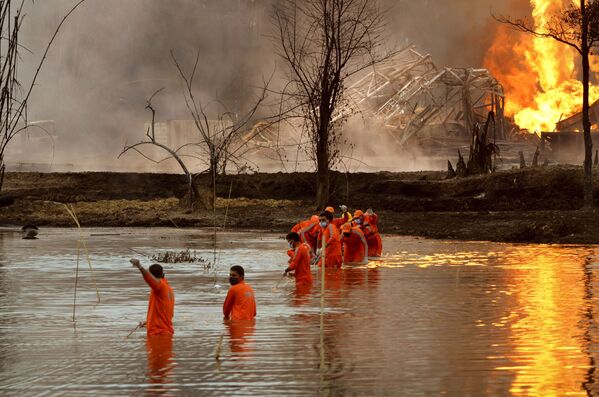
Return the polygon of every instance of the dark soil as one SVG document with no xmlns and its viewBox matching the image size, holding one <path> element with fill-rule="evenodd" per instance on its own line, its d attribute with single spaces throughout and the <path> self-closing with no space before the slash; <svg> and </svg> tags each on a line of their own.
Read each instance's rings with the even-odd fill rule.
<svg viewBox="0 0 599 397">
<path fill-rule="evenodd" d="M 580 211 L 582 196 L 582 172 L 580 167 L 558 166 L 531 169 L 503 171 L 483 176 L 444 180 L 445 172 L 332 174 L 332 205 L 346 204 L 351 208 L 372 208 L 380 214 L 381 232 L 454 239 L 562 243 L 599 243 L 599 213 Z M 179 207 L 178 200 L 186 191 L 184 176 L 171 174 L 97 173 L 7 173 L 0 202 L 6 205 L 0 209 L 0 224 L 9 225 L 35 224 L 51 226 L 73 226 L 62 203 L 73 203 L 83 226 L 158 226 L 205 227 L 214 225 L 214 212 L 191 212 Z M 270 174 L 232 175 L 222 177 L 217 186 L 217 225 L 223 226 L 227 212 L 226 227 L 287 231 L 293 224 L 318 211 L 312 205 L 315 175 L 306 173 Z M 595 197 L 599 206 L 599 191 L 595 191 Z M 207 180 L 198 179 L 197 184 L 206 184 Z"/>
</svg>

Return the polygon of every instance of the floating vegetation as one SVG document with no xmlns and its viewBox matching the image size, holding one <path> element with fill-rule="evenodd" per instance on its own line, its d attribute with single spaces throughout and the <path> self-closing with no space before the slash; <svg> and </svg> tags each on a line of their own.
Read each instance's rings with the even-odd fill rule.
<svg viewBox="0 0 599 397">
<path fill-rule="evenodd" d="M 162 263 L 203 263 L 206 267 L 210 267 L 211 263 L 205 259 L 197 256 L 195 250 L 193 252 L 189 249 L 181 251 L 166 251 L 155 254 L 150 257 L 154 261 Z"/>
</svg>

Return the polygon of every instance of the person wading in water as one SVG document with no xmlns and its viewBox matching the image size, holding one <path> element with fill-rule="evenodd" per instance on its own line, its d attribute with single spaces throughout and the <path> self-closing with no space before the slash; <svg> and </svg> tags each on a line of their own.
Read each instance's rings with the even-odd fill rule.
<svg viewBox="0 0 599 397">
<path fill-rule="evenodd" d="M 174 313 L 174 308 L 175 300 L 173 291 L 164 275 L 163 269 L 161 265 L 155 264 L 151 265 L 148 270 L 143 267 L 138 259 L 131 259 L 130 261 L 134 267 L 138 268 L 144 279 L 151 289 L 149 300 L 146 322 L 139 325 L 146 327 L 148 336 L 152 335 L 167 334 L 173 335 L 174 331 L 172 321 Z"/>
<path fill-rule="evenodd" d="M 230 267 L 230 272 L 229 281 L 231 285 L 228 292 L 227 296 L 223 305 L 223 312 L 225 320 L 252 320 L 256 315 L 256 304 L 253 290 L 244 280 L 244 270 L 242 266 L 237 265 Z"/>
</svg>

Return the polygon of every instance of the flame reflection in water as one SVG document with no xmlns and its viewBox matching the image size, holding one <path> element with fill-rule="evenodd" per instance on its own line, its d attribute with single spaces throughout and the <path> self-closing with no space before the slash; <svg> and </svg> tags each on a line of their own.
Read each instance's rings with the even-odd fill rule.
<svg viewBox="0 0 599 397">
<path fill-rule="evenodd" d="M 166 274 L 177 295 L 174 338 L 148 340 L 142 331 L 123 338 L 145 314 L 148 290 L 139 276 L 127 263 L 132 248 L 142 252 L 170 249 L 196 248 L 198 255 L 211 258 L 210 234 L 201 231 L 161 229 L 147 230 L 126 229 L 86 230 L 102 302 L 96 306 L 94 285 L 90 273 L 80 269 L 76 327 L 71 322 L 77 231 L 48 228 L 37 241 L 20 240 L 18 233 L 0 232 L 0 394 L 13 395 L 278 395 L 370 395 L 537 396 L 598 395 L 594 382 L 598 335 L 595 322 L 597 257 L 596 247 L 505 244 L 432 240 L 385 236 L 385 256 L 364 266 L 351 266 L 325 274 L 326 289 L 322 336 L 320 332 L 320 275 L 316 270 L 313 288 L 298 288 L 289 279 L 273 291 L 286 264 L 285 241 L 272 234 L 229 233 L 221 237 L 221 260 L 218 270 L 218 283 L 225 286 L 228 266 L 242 263 L 258 300 L 258 318 L 249 324 L 223 323 L 221 307 L 227 288 L 214 288 L 213 274 L 197 264 L 165 265 Z M 214 351 L 222 335 L 221 360 L 214 360 Z"/>
</svg>

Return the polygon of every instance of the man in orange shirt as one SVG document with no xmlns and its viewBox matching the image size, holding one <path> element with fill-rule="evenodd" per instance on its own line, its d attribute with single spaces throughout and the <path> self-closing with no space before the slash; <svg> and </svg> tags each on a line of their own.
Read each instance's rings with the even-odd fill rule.
<svg viewBox="0 0 599 397">
<path fill-rule="evenodd" d="M 378 216 L 370 208 L 365 215 L 361 210 L 357 210 L 354 215 L 354 221 L 352 222 L 352 226 L 356 225 L 360 227 L 366 238 L 368 246 L 368 256 L 372 258 L 375 257 L 380 257 L 382 252 L 382 240 L 378 230 Z"/>
<path fill-rule="evenodd" d="M 143 267 L 138 259 L 131 259 L 130 261 L 134 267 L 139 269 L 144 279 L 151 289 L 146 320 L 147 335 L 152 335 L 167 334 L 172 335 L 174 332 L 172 321 L 174 313 L 174 306 L 175 302 L 174 293 L 172 289 L 164 276 L 163 267 L 157 264 L 151 265 L 148 270 Z"/>
<path fill-rule="evenodd" d="M 318 216 L 314 215 L 308 220 L 299 223 L 292 228 L 291 232 L 296 232 L 300 237 L 300 241 L 308 244 L 312 252 L 315 252 L 317 247 L 318 222 Z"/>
<path fill-rule="evenodd" d="M 327 212 L 331 214 L 333 218 L 331 219 L 330 223 L 331 223 L 338 229 L 340 229 L 342 225 L 349 221 L 348 220 L 343 212 L 341 218 L 334 218 L 334 214 L 335 212 L 333 207 L 329 206 L 325 208 L 325 212 Z M 342 206 L 346 208 L 348 207 L 344 206 Z"/>
<path fill-rule="evenodd" d="M 360 228 L 356 226 L 352 227 L 348 222 L 342 226 L 341 230 L 342 234 L 341 241 L 344 253 L 343 258 L 343 263 L 367 263 L 368 246 L 364 235 Z"/>
<path fill-rule="evenodd" d="M 300 222 L 296 224 L 292 227 L 291 232 L 295 232 L 299 234 L 301 229 L 302 229 L 307 226 L 316 223 L 318 223 L 318 216 L 314 214 L 311 218 Z"/>
<path fill-rule="evenodd" d="M 249 285 L 244 282 L 244 270 L 242 266 L 237 265 L 230 267 L 229 281 L 231 285 L 228 292 L 227 296 L 223 305 L 223 312 L 225 320 L 252 320 L 256 315 L 256 304 L 253 290 Z"/>
<path fill-rule="evenodd" d="M 341 246 L 338 228 L 332 224 L 333 214 L 328 211 L 323 211 L 319 217 L 319 222 L 320 230 L 318 236 L 318 250 L 317 254 L 322 254 L 322 248 L 323 236 L 326 243 L 325 256 L 325 267 L 330 268 L 340 268 L 342 265 L 342 259 Z M 317 264 L 321 266 L 323 260 L 319 260 Z"/>
<path fill-rule="evenodd" d="M 299 235 L 295 232 L 291 232 L 286 237 L 290 247 L 293 251 L 293 255 L 289 261 L 289 265 L 285 271 L 285 275 L 289 272 L 294 271 L 295 273 L 296 285 L 311 285 L 313 280 L 310 267 L 311 260 L 310 247 L 305 243 L 301 243 Z"/>
</svg>

